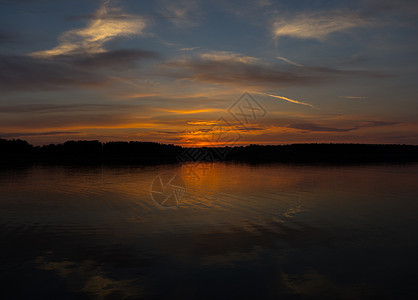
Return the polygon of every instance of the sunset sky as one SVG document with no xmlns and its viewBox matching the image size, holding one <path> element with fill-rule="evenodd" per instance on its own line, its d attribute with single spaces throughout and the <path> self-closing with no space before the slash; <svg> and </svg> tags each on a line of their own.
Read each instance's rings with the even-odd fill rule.
<svg viewBox="0 0 418 300">
<path fill-rule="evenodd" d="M 127 0 L 111 1 L 87 0 L 0 0 L 0 138 L 20 138 L 37 145 L 62 142 L 75 139 L 109 141 L 121 140 L 154 141 L 189 146 L 227 144 L 207 139 L 221 129 L 236 137 L 230 141 L 234 144 L 278 144 L 308 142 L 337 142 L 418 144 L 418 2 L 403 0 L 327 1 L 219 0 L 149 1 Z M 234 117 L 234 105 L 246 106 L 236 102 L 245 91 L 251 94 L 259 114 L 244 124 Z"/>
</svg>

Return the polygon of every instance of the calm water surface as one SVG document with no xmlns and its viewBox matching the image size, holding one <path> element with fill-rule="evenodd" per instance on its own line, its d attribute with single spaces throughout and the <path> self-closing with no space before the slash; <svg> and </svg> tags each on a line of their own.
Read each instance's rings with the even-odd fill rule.
<svg viewBox="0 0 418 300">
<path fill-rule="evenodd" d="M 203 299 L 232 299 L 236 297 L 258 299 L 360 299 L 381 298 L 414 299 L 418 294 L 418 220 L 418 165 L 390 165 L 334 167 L 328 166 L 255 165 L 215 163 L 199 180 L 189 175 L 189 165 L 134 167 L 56 167 L 39 166 L 17 169 L 0 169 L 0 297 L 4 299 L 67 299 L 82 298 L 113 299 Z M 182 205 L 165 209 L 154 202 L 150 193 L 152 182 L 162 172 L 179 175 L 185 182 L 186 194 Z"/>
</svg>

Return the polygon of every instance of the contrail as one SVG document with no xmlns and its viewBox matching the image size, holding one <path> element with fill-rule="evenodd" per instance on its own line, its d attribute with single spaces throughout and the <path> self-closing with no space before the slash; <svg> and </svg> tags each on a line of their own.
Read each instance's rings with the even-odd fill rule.
<svg viewBox="0 0 418 300">
<path fill-rule="evenodd" d="M 183 51 L 191 51 L 201 48 L 199 47 L 191 47 L 189 48 L 181 48 L 178 50 Z"/>
<path fill-rule="evenodd" d="M 288 63 L 299 67 L 303 67 L 302 65 L 292 61 L 283 57 L 278 56 L 277 58 L 284 61 Z"/>
<path fill-rule="evenodd" d="M 339 98 L 354 99 L 365 99 L 368 97 L 358 96 L 339 96 Z"/>
<path fill-rule="evenodd" d="M 280 99 L 293 103 L 301 105 L 309 106 L 310 107 L 315 108 L 314 106 L 308 103 L 303 102 L 296 100 L 281 96 L 273 95 L 265 93 L 256 92 L 256 94 L 259 94 L 275 98 Z"/>
</svg>

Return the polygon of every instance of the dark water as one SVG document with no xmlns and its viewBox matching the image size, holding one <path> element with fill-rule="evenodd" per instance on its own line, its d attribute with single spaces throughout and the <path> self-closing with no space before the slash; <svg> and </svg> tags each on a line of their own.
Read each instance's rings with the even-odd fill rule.
<svg viewBox="0 0 418 300">
<path fill-rule="evenodd" d="M 110 299 L 202 299 L 232 299 L 238 297 L 256 299 L 360 299 L 381 298 L 414 299 L 418 294 L 418 165 L 400 166 L 366 166 L 332 167 L 276 165 L 256 166 L 218 163 L 198 179 L 190 175 L 188 166 L 128 167 L 35 167 L 0 170 L 0 299 L 62 299 L 85 298 Z M 180 206 L 169 208 L 160 207 L 151 197 L 150 190 L 154 190 L 153 181 L 162 172 L 177 174 L 184 180 L 186 196 Z"/>
</svg>

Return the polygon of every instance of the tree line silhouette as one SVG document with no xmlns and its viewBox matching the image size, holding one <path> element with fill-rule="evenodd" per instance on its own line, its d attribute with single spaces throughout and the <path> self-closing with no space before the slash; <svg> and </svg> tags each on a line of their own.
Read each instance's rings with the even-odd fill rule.
<svg viewBox="0 0 418 300">
<path fill-rule="evenodd" d="M 4 162 L 49 162 L 54 163 L 58 162 L 67 163 L 100 163 L 104 162 L 119 163 L 164 163 L 173 162 L 179 154 L 182 148 L 179 146 L 162 144 L 151 142 L 112 142 L 102 143 L 96 140 L 90 141 L 68 141 L 62 144 L 52 144 L 41 146 L 32 146 L 27 141 L 19 140 L 10 140 L 0 139 L 0 159 Z"/>
<path fill-rule="evenodd" d="M 319 163 L 363 163 L 386 162 L 418 162 L 418 146 L 414 145 L 384 144 L 300 144 L 278 145 L 256 145 L 229 147 L 201 148 L 184 148 L 176 145 L 151 142 L 109 142 L 103 143 L 99 141 L 68 141 L 62 144 L 53 144 L 41 146 L 34 146 L 23 140 L 17 139 L 10 140 L 0 139 L 0 163 L 5 164 L 28 163 L 67 163 L 92 164 L 103 163 L 154 164 L 184 161 L 222 161 L 259 162 Z M 197 153 L 200 155 L 185 155 L 184 153 Z"/>
<path fill-rule="evenodd" d="M 235 147 L 231 149 L 231 153 L 227 155 L 227 160 L 247 161 L 256 162 L 272 162 L 276 161 L 283 162 L 303 163 L 318 162 L 338 163 L 397 162 L 418 161 L 418 146 L 412 145 L 386 144 L 322 144 L 293 144 L 277 146 L 265 145 L 267 146 L 257 145 L 251 145 L 243 147 Z"/>
</svg>

